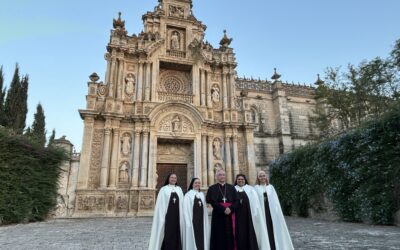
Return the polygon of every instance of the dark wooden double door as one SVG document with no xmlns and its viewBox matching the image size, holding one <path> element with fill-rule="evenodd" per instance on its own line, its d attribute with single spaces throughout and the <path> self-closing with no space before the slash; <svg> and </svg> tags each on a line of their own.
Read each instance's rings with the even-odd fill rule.
<svg viewBox="0 0 400 250">
<path fill-rule="evenodd" d="M 186 192 L 188 186 L 187 181 L 187 164 L 174 164 L 162 163 L 158 163 L 157 166 L 157 173 L 158 177 L 157 182 L 157 193 L 164 184 L 165 181 L 167 177 L 170 173 L 175 173 L 177 176 L 178 185 L 181 187 L 184 193 Z"/>
</svg>

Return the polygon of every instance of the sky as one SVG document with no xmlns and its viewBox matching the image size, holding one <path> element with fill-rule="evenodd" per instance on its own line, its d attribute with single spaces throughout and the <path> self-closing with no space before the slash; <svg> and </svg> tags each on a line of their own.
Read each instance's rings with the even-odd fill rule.
<svg viewBox="0 0 400 250">
<path fill-rule="evenodd" d="M 349 63 L 354 64 L 377 57 L 387 57 L 396 40 L 400 38 L 400 0 L 245 0 L 193 0 L 195 16 L 207 26 L 205 39 L 217 48 L 225 28 L 233 41 L 231 45 L 236 53 L 238 75 L 263 79 L 270 78 L 276 66 L 284 81 L 311 84 L 315 82 L 317 73 L 323 74 L 327 67 L 346 67 Z M 27 126 L 32 123 L 37 104 L 41 103 L 45 111 L 48 135 L 55 128 L 57 138 L 64 135 L 74 144 L 77 151 L 82 147 L 83 123 L 77 110 L 84 108 L 88 77 L 93 72 L 97 72 L 103 80 L 106 66 L 104 55 L 112 26 L 112 20 L 121 11 L 129 35 L 136 34 L 142 31 L 142 15 L 156 7 L 158 0 L 120 0 L 116 1 L 94 0 L 1 0 L 0 15 L 0 65 L 3 65 L 6 87 L 10 82 L 17 62 L 22 74 L 28 74 L 30 79 L 28 105 Z"/>
</svg>

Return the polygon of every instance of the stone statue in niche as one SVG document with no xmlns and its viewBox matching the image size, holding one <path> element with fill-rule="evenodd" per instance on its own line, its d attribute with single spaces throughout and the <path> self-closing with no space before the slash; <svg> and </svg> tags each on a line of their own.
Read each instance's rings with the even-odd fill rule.
<svg viewBox="0 0 400 250">
<path fill-rule="evenodd" d="M 129 168 L 128 164 L 125 160 L 125 162 L 123 162 L 119 169 L 119 182 L 128 182 L 129 178 L 129 173 L 128 175 Z"/>
<path fill-rule="evenodd" d="M 172 50 L 179 50 L 180 48 L 180 40 L 179 33 L 177 31 L 173 31 L 175 32 L 172 32 L 171 39 L 171 44 L 170 46 Z"/>
<path fill-rule="evenodd" d="M 135 86 L 135 85 L 136 80 L 134 74 L 130 73 L 126 75 L 125 81 L 126 85 L 125 86 L 125 93 L 130 96 L 134 94 Z"/>
<path fill-rule="evenodd" d="M 179 116 L 175 116 L 171 122 L 172 126 L 172 132 L 176 132 L 180 131 L 181 125 L 181 121 Z"/>
<path fill-rule="evenodd" d="M 220 170 L 224 170 L 221 164 L 219 163 L 218 163 L 214 165 L 214 173 L 215 173 Z"/>
<path fill-rule="evenodd" d="M 214 139 L 213 144 L 213 154 L 215 158 L 215 159 L 220 160 L 221 158 L 221 142 L 219 138 L 215 138 L 217 139 Z"/>
<path fill-rule="evenodd" d="M 213 86 L 212 89 L 212 94 L 211 92 L 212 97 L 212 101 L 215 103 L 218 103 L 220 101 L 220 97 L 219 88 L 217 86 Z"/>
<path fill-rule="evenodd" d="M 121 150 L 122 154 L 126 156 L 130 154 L 131 150 L 131 144 L 132 142 L 131 137 L 127 132 L 123 137 L 121 141 Z"/>
</svg>

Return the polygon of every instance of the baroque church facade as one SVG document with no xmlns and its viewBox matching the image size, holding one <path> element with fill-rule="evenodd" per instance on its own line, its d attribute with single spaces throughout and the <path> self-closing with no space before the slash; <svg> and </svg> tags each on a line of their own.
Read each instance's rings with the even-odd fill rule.
<svg viewBox="0 0 400 250">
<path fill-rule="evenodd" d="M 173 172 L 178 175 L 178 182 L 185 190 L 192 176 L 200 177 L 204 190 L 215 182 L 215 170 L 222 169 L 226 170 L 228 183 L 232 183 L 236 174 L 245 173 L 251 183 L 255 184 L 256 172 L 261 169 L 267 170 L 270 163 L 281 154 L 312 140 L 317 132 L 310 121 L 315 105 L 313 88 L 280 82 L 280 75 L 275 71 L 270 81 L 239 78 L 235 69 L 237 65 L 230 39 L 225 31 L 218 47 L 214 47 L 203 39 L 207 27 L 192 14 L 192 0 L 159 0 L 158 7 L 142 16 L 144 28 L 140 34 L 129 35 L 121 16 L 113 20 L 113 27 L 105 56 L 107 63 L 105 78 L 102 82 L 95 73 L 91 75 L 88 83 L 87 106 L 79 111 L 84 123 L 84 134 L 81 154 L 79 160 L 74 154 L 74 164 L 65 163 L 66 174 L 60 183 L 70 183 L 61 187 L 64 203 L 58 216 L 142 216 L 151 215 L 154 208 L 157 191 L 168 173 Z"/>
</svg>

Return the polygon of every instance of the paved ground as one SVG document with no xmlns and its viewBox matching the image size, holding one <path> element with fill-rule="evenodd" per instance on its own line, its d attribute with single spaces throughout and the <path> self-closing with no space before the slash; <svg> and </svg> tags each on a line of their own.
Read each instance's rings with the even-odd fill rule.
<svg viewBox="0 0 400 250">
<path fill-rule="evenodd" d="M 54 249 L 58 250 L 67 249 L 147 249 L 147 245 L 149 237 L 151 224 L 151 219 L 147 218 L 116 218 L 114 219 L 81 219 L 55 220 L 39 223 L 13 225 L 9 226 L 0 227 L 0 249 Z M 400 227 L 371 226 L 362 224 L 329 222 L 310 219 L 288 217 L 287 221 L 290 233 L 291 233 L 295 249 L 333 249 L 337 250 L 342 249 L 400 249 Z"/>
</svg>

